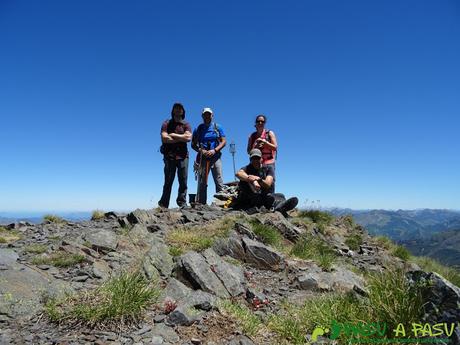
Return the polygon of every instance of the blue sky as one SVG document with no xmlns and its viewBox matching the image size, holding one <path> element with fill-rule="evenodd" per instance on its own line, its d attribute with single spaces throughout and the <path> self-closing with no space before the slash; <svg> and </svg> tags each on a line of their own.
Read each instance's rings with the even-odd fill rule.
<svg viewBox="0 0 460 345">
<path fill-rule="evenodd" d="M 268 127 L 277 134 L 280 149 L 277 164 L 277 189 L 289 196 L 298 195 L 301 206 L 320 199 L 320 205 L 359 208 L 460 208 L 459 156 L 460 102 L 460 4 L 456 1 L 391 0 L 379 1 L 106 1 L 20 1 L 0 0 L 0 108 L 1 128 L 0 211 L 127 210 L 157 206 L 163 182 L 162 161 L 159 151 L 161 122 L 169 117 L 172 104 L 177 100 L 185 104 L 188 119 L 194 128 L 201 120 L 200 109 L 207 105 L 214 109 L 217 122 L 224 127 L 229 141 L 234 140 L 237 145 L 236 165 L 240 167 L 247 162 L 245 147 L 257 113 L 268 115 Z M 233 174 L 231 155 L 224 151 L 224 178 L 230 182 Z M 189 192 L 196 191 L 191 165 L 189 171 Z M 177 184 L 170 203 L 174 206 Z"/>
</svg>

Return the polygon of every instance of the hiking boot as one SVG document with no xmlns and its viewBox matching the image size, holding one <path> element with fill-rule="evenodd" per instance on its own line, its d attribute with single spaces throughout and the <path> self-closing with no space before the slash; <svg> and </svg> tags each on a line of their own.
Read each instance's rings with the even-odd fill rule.
<svg viewBox="0 0 460 345">
<path fill-rule="evenodd" d="M 285 217 L 287 216 L 287 212 L 293 209 L 297 206 L 298 202 L 298 198 L 297 197 L 293 197 L 279 203 L 274 209 L 274 211 L 278 211 L 282 213 Z"/>
</svg>

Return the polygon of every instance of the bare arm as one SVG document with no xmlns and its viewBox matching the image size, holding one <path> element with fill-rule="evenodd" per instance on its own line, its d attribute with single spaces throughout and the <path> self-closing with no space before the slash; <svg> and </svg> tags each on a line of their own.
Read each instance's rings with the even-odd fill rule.
<svg viewBox="0 0 460 345">
<path fill-rule="evenodd" d="M 191 140 L 192 136 L 192 134 L 188 131 L 187 130 L 184 134 L 170 133 L 169 136 L 177 142 L 188 142 Z"/>
<path fill-rule="evenodd" d="M 173 139 L 170 134 L 167 133 L 167 131 L 162 131 L 161 133 L 161 137 L 162 143 L 166 144 L 171 143 L 175 143 L 178 141 L 174 139 Z"/>
<path fill-rule="evenodd" d="M 258 141 L 264 144 L 262 145 L 268 147 L 275 151 L 277 150 L 277 140 L 275 135 L 273 131 L 270 131 L 269 134 L 270 140 L 271 142 L 265 139 L 259 138 L 256 140 Z"/>
</svg>

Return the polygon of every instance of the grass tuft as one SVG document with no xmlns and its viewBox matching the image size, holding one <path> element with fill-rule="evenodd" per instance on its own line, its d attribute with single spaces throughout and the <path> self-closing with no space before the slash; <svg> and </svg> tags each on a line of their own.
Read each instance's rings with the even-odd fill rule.
<svg viewBox="0 0 460 345">
<path fill-rule="evenodd" d="M 17 231 L 13 230 L 10 230 L 2 226 L 0 226 L 0 243 L 8 243 L 16 241 L 22 239 L 22 234 Z"/>
<path fill-rule="evenodd" d="M 95 221 L 104 219 L 105 218 L 105 214 L 104 211 L 100 210 L 94 210 L 92 213 L 92 215 L 91 220 Z"/>
<path fill-rule="evenodd" d="M 318 223 L 323 223 L 327 225 L 328 225 L 333 221 L 334 217 L 333 215 L 327 212 L 322 211 L 318 210 L 303 210 L 298 213 L 298 217 L 305 217 L 309 218 L 314 222 L 320 224 Z"/>
<path fill-rule="evenodd" d="M 352 233 L 345 241 L 345 243 L 351 250 L 356 251 L 359 249 L 363 242 L 363 239 L 361 234 L 357 233 Z"/>
<path fill-rule="evenodd" d="M 386 236 L 377 236 L 373 238 L 375 239 L 373 240 L 377 243 L 376 244 L 388 250 L 392 249 L 395 245 L 392 241 L 391 239 Z"/>
<path fill-rule="evenodd" d="M 392 255 L 393 255 L 405 261 L 407 261 L 411 256 L 410 252 L 403 246 L 401 245 L 395 245 L 393 249 L 391 251 Z"/>
<path fill-rule="evenodd" d="M 232 217 L 226 217 L 205 226 L 198 226 L 190 228 L 177 228 L 173 230 L 166 235 L 166 241 L 171 247 L 174 253 L 178 253 L 179 249 L 183 253 L 191 250 L 196 251 L 202 251 L 212 246 L 215 241 L 219 238 L 227 237 L 229 234 L 235 223 L 236 219 Z"/>
<path fill-rule="evenodd" d="M 32 244 L 25 247 L 24 250 L 26 252 L 34 254 L 41 254 L 47 251 L 47 246 L 43 244 Z"/>
<path fill-rule="evenodd" d="M 57 251 L 49 255 L 43 256 L 37 256 L 32 259 L 32 264 L 39 265 L 51 265 L 57 267 L 68 267 L 76 265 L 85 261 L 85 257 L 81 255 L 75 254 L 70 254 L 66 252 L 62 251 Z"/>
<path fill-rule="evenodd" d="M 223 300 L 219 306 L 221 311 L 228 315 L 237 322 L 237 323 L 242 329 L 244 333 L 250 336 L 256 335 L 258 331 L 262 326 L 262 322 L 249 308 L 242 304 L 236 302 L 232 302 L 228 300 Z"/>
<path fill-rule="evenodd" d="M 80 324 L 96 327 L 98 326 L 107 327 L 113 326 L 118 328 L 136 322 L 140 320 L 144 311 L 156 301 L 160 293 L 156 283 L 152 284 L 140 272 L 128 273 L 126 272 L 110 279 L 99 288 L 89 291 L 82 292 L 77 295 L 67 297 L 63 299 L 50 299 L 45 306 L 45 313 L 51 321 L 61 323 L 65 322 L 73 325 Z"/>
<path fill-rule="evenodd" d="M 256 235 L 261 239 L 264 244 L 272 246 L 276 248 L 280 248 L 283 242 L 283 237 L 280 233 L 275 227 L 268 225 L 263 224 L 259 222 L 259 221 L 255 219 L 251 219 L 250 224 L 251 224 L 251 228 L 255 235 Z"/>
<path fill-rule="evenodd" d="M 66 222 L 64 219 L 56 215 L 48 214 L 43 217 L 44 222 L 45 221 L 49 221 L 47 222 L 58 224 L 62 224 Z"/>
<path fill-rule="evenodd" d="M 336 259 L 336 256 L 334 252 L 327 243 L 326 243 L 319 238 L 311 235 L 303 235 L 294 245 L 291 251 L 291 255 L 293 255 L 302 259 L 312 260 L 316 262 L 319 266 L 328 271 L 332 266 Z"/>
<path fill-rule="evenodd" d="M 302 306 L 286 303 L 282 304 L 281 311 L 269 317 L 268 328 L 277 333 L 280 342 L 287 341 L 293 344 L 305 344 L 305 334 L 311 334 L 315 327 L 320 325 L 331 329 L 333 322 L 353 324 L 372 322 L 386 323 L 387 327 L 385 337 L 390 338 L 394 337 L 392 330 L 400 323 L 404 324 L 406 328 L 410 326 L 412 322 L 418 322 L 422 311 L 422 302 L 420 286 L 411 286 L 408 282 L 402 269 L 369 275 L 368 287 L 369 293 L 369 298 L 358 298 L 351 293 L 343 295 L 335 294 L 327 294 L 307 300 Z M 350 337 L 342 332 L 338 339 L 340 344 L 351 344 Z M 366 338 L 361 340 L 364 344 Z"/>
<path fill-rule="evenodd" d="M 169 248 L 169 254 L 174 257 L 177 257 L 183 254 L 183 250 L 180 247 L 172 246 L 170 247 Z"/>
</svg>

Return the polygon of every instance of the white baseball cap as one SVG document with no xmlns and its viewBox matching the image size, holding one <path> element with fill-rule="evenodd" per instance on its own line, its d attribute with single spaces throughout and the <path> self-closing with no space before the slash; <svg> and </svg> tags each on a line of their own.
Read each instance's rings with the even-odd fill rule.
<svg viewBox="0 0 460 345">
<path fill-rule="evenodd" d="M 205 107 L 204 109 L 203 107 L 202 114 L 203 114 L 207 112 L 211 113 L 212 114 L 213 114 L 213 110 L 211 108 L 207 107 Z"/>
</svg>

